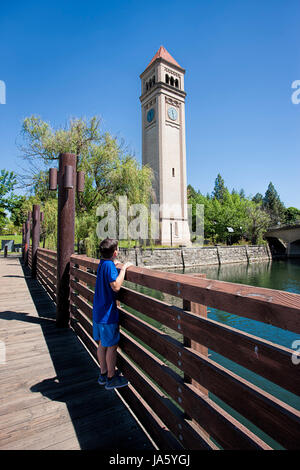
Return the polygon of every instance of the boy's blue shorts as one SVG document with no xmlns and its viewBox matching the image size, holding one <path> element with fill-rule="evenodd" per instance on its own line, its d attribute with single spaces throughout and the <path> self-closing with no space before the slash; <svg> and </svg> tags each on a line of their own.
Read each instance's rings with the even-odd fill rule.
<svg viewBox="0 0 300 470">
<path fill-rule="evenodd" d="M 119 323 L 104 324 L 93 322 L 93 337 L 95 341 L 101 341 L 101 345 L 104 347 L 108 347 L 113 346 L 119 343 L 120 338 L 119 327 Z"/>
</svg>

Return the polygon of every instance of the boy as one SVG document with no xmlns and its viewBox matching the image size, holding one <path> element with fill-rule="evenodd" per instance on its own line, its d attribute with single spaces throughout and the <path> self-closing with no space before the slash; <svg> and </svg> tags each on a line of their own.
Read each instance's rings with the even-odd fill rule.
<svg viewBox="0 0 300 470">
<path fill-rule="evenodd" d="M 98 267 L 93 306 L 93 339 L 100 342 L 97 351 L 97 355 L 100 365 L 100 372 L 98 380 L 99 384 L 104 385 L 107 390 L 123 387 L 128 385 L 128 381 L 115 371 L 118 343 L 120 338 L 119 329 L 119 316 L 116 303 L 116 294 L 120 289 L 125 277 L 126 270 L 132 263 L 125 263 L 119 273 L 115 265 L 118 252 L 118 240 L 107 238 L 100 243 L 100 249 L 101 259 Z"/>
</svg>

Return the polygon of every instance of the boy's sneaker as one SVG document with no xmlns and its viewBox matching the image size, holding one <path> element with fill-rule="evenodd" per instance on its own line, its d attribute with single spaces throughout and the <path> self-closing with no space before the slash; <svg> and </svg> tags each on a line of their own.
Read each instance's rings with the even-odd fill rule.
<svg viewBox="0 0 300 470">
<path fill-rule="evenodd" d="M 103 385 L 105 385 L 107 382 L 107 371 L 105 374 L 101 374 L 101 371 L 99 374 L 98 380 L 98 384 Z M 113 377 L 120 375 L 120 372 L 117 368 L 115 374 L 115 376 Z"/>
<path fill-rule="evenodd" d="M 107 373 L 103 374 L 102 375 L 100 371 L 98 379 L 98 384 L 103 385 L 105 385 L 107 382 Z"/>
<path fill-rule="evenodd" d="M 128 385 L 129 382 L 128 381 L 125 377 L 117 375 L 114 375 L 111 379 L 107 379 L 107 381 L 105 387 L 106 390 L 111 390 L 116 388 L 120 388 Z"/>
</svg>

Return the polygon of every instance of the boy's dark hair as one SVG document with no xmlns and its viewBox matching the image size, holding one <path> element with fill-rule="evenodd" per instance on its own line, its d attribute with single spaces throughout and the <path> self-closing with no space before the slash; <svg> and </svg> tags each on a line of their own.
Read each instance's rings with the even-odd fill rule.
<svg viewBox="0 0 300 470">
<path fill-rule="evenodd" d="M 99 246 L 100 250 L 101 257 L 106 259 L 111 258 L 115 250 L 117 250 L 118 246 L 118 240 L 109 238 L 105 238 L 107 239 L 102 240 Z"/>
</svg>

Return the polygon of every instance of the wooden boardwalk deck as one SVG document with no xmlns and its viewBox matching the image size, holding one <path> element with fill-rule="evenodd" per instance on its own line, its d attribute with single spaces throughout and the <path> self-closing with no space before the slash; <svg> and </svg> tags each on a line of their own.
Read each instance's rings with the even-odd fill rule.
<svg viewBox="0 0 300 470">
<path fill-rule="evenodd" d="M 0 449 L 62 450 L 77 449 L 128 450 L 154 450 L 153 446 L 146 435 L 126 407 L 116 392 L 109 392 L 97 384 L 98 367 L 72 329 L 57 329 L 55 325 L 55 306 L 46 292 L 36 280 L 32 280 L 28 269 L 22 267 L 20 257 L 11 255 L 7 258 L 0 257 L 0 340 L 5 343 L 6 359 L 0 366 Z"/>
</svg>

